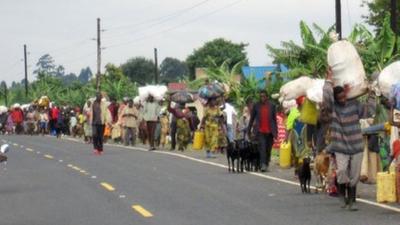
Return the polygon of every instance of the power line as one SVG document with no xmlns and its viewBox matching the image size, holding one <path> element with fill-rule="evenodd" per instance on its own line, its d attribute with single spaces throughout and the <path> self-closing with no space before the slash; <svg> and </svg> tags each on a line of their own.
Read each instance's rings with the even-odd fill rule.
<svg viewBox="0 0 400 225">
<path fill-rule="evenodd" d="M 144 25 L 148 23 L 156 22 L 160 20 L 167 19 L 171 17 L 174 17 L 179 16 L 182 14 L 186 13 L 186 12 L 198 7 L 210 1 L 211 0 L 204 0 L 200 2 L 193 5 L 192 6 L 181 9 L 170 14 L 169 14 L 155 18 L 146 20 L 141 22 L 130 24 L 113 27 L 109 27 L 107 30 L 107 31 L 111 30 L 122 29 L 128 27 Z"/>
<path fill-rule="evenodd" d="M 120 46 L 127 45 L 131 44 L 131 43 L 150 38 L 161 34 L 166 33 L 181 27 L 195 22 L 199 20 L 217 13 L 238 4 L 244 0 L 238 0 L 233 2 L 215 10 L 209 13 L 198 16 L 193 19 L 177 25 L 152 34 L 147 35 L 134 39 L 133 40 L 121 43 L 108 46 L 106 49 L 115 48 Z"/>
<path fill-rule="evenodd" d="M 178 14 L 178 12 L 170 15 L 164 19 L 149 25 L 141 29 L 137 29 L 132 31 L 134 32 L 130 32 L 130 31 L 115 35 L 107 36 L 106 36 L 102 39 L 114 39 L 118 37 L 135 34 L 143 31 L 148 30 L 154 27 L 158 26 L 167 22 L 178 17 L 183 15 L 200 6 L 205 4 L 211 0 L 205 0 L 203 1 L 198 3 L 192 6 L 187 8 L 184 10 L 180 10 Z"/>
</svg>

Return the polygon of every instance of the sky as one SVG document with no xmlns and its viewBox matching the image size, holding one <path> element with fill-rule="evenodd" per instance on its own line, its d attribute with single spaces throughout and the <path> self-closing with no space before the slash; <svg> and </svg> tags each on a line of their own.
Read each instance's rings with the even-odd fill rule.
<svg viewBox="0 0 400 225">
<path fill-rule="evenodd" d="M 82 68 L 89 66 L 95 74 L 96 68 L 96 42 L 97 18 L 101 18 L 102 66 L 108 63 L 119 65 L 134 57 L 139 56 L 154 59 L 154 48 L 158 49 L 159 64 L 166 57 L 172 57 L 183 60 L 206 42 L 216 38 L 222 37 L 237 43 L 241 42 L 249 44 L 246 50 L 251 66 L 269 65 L 272 61 L 265 47 L 267 43 L 278 48 L 281 41 L 292 40 L 300 44 L 299 22 L 302 20 L 309 24 L 315 23 L 326 29 L 335 23 L 335 0 L 167 0 L 18 0 L 0 0 L 0 78 L 9 84 L 13 81 L 20 81 L 24 78 L 23 45 L 27 44 L 28 54 L 28 81 L 36 79 L 32 73 L 40 56 L 48 53 L 53 57 L 56 65 L 63 65 L 66 71 L 78 74 Z M 361 16 L 367 14 L 367 9 L 361 6 L 362 0 L 342 0 L 342 17 L 343 37 L 348 34 L 354 24 L 362 22 Z"/>
</svg>

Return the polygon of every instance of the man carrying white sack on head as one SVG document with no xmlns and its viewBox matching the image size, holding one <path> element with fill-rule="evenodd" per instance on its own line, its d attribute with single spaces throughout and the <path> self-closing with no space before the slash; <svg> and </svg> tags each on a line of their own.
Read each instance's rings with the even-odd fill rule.
<svg viewBox="0 0 400 225">
<path fill-rule="evenodd" d="M 339 186 L 339 193 L 343 200 L 343 204 L 342 208 L 347 208 L 351 211 L 357 210 L 354 205 L 354 201 L 356 194 L 356 187 L 360 177 L 361 164 L 363 155 L 364 142 L 359 121 L 363 117 L 370 117 L 375 111 L 376 104 L 374 94 L 370 92 L 368 96 L 368 101 L 367 105 L 363 105 L 356 99 L 346 99 L 350 89 L 348 85 L 340 86 L 334 86 L 332 78 L 333 73 L 330 67 L 327 72 L 327 77 L 323 91 L 323 106 L 326 110 L 327 115 L 330 114 L 330 138 L 331 142 L 327 147 L 328 152 L 335 154 L 337 167 L 336 169 L 337 179 Z"/>
</svg>

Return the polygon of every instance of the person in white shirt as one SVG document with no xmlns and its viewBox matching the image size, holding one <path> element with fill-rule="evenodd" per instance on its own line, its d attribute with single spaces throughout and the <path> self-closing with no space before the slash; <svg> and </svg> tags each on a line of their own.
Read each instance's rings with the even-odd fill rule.
<svg viewBox="0 0 400 225">
<path fill-rule="evenodd" d="M 235 109 L 231 104 L 227 103 L 225 103 L 225 108 L 223 111 L 226 116 L 227 128 L 227 136 L 230 143 L 234 142 L 235 134 L 235 129 L 236 119 L 237 113 Z"/>
</svg>

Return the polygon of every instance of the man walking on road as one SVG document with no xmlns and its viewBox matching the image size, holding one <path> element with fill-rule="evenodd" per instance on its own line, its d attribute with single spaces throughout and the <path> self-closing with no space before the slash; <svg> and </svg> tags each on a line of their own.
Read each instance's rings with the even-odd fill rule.
<svg viewBox="0 0 400 225">
<path fill-rule="evenodd" d="M 122 116 L 124 119 L 124 125 L 123 123 L 124 129 L 124 145 L 129 145 L 130 141 L 132 146 L 134 146 L 136 141 L 136 133 L 138 116 L 138 112 L 136 108 L 133 104 L 133 100 L 131 98 L 128 102 L 128 106 L 123 109 Z"/>
<path fill-rule="evenodd" d="M 336 158 L 337 169 L 336 173 L 339 186 L 339 193 L 343 200 L 343 204 L 342 208 L 347 208 L 351 211 L 358 210 L 353 206 L 356 195 L 356 186 L 359 181 L 364 144 L 359 121 L 363 117 L 369 117 L 374 113 L 376 104 L 373 95 L 369 95 L 368 101 L 367 105 L 362 105 L 357 99 L 347 100 L 347 94 L 350 88 L 347 86 L 343 87 L 339 86 L 333 87 L 332 72 L 330 68 L 327 73 L 327 79 L 324 86 L 323 93 L 323 106 L 327 112 L 331 114 L 330 133 L 331 142 L 327 147 L 328 152 L 334 153 Z"/>
<path fill-rule="evenodd" d="M 252 110 L 251 115 L 250 121 L 247 129 L 249 138 L 252 132 L 251 129 L 253 126 L 254 121 L 256 121 L 254 129 L 257 136 L 261 167 L 261 172 L 267 172 L 268 170 L 271 154 L 274 137 L 278 136 L 277 135 L 277 127 L 275 106 L 268 100 L 267 93 L 264 91 L 260 91 L 260 102 L 255 105 Z"/>
<path fill-rule="evenodd" d="M 105 124 L 110 124 L 111 122 L 111 116 L 105 102 L 103 100 L 102 102 L 102 97 L 101 93 L 97 93 L 96 98 L 91 107 L 91 114 L 90 112 L 91 117 L 92 131 L 94 150 L 94 154 L 99 155 L 101 155 L 103 151 L 103 140 Z"/>
<path fill-rule="evenodd" d="M 147 100 L 144 104 L 143 113 L 143 117 L 146 122 L 147 128 L 147 133 L 150 146 L 149 151 L 155 150 L 155 130 L 157 125 L 158 117 L 159 114 L 161 110 L 161 106 L 155 100 L 154 102 L 154 97 L 150 95 Z"/>
</svg>

